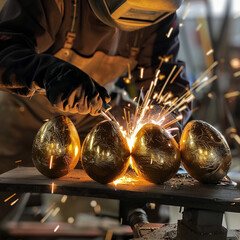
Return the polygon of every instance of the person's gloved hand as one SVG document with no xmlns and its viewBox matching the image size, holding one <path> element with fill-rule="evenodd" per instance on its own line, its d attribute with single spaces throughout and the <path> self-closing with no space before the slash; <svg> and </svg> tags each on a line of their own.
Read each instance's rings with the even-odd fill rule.
<svg viewBox="0 0 240 240">
<path fill-rule="evenodd" d="M 85 73 L 76 67 L 68 63 L 64 62 L 58 62 L 49 70 L 44 81 L 44 85 L 46 90 L 47 97 L 52 105 L 65 112 L 85 114 L 98 115 L 104 102 L 110 102 L 110 97 L 105 88 L 101 86 L 96 82 L 92 79 Z"/>
</svg>

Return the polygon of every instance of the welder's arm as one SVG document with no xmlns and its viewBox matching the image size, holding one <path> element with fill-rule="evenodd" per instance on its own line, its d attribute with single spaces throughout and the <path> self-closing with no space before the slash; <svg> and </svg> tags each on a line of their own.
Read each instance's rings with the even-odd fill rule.
<svg viewBox="0 0 240 240">
<path fill-rule="evenodd" d="M 183 95 L 189 87 L 189 83 L 186 79 L 185 72 L 185 67 L 184 63 L 176 59 L 178 53 L 179 47 L 178 32 L 179 34 L 178 24 L 176 20 L 176 14 L 172 14 L 161 22 L 148 28 L 144 29 L 143 35 L 144 37 L 141 50 L 138 59 L 138 66 L 133 74 L 137 85 L 139 89 L 142 87 L 146 90 L 150 87 L 151 82 L 154 78 L 156 70 L 157 69 L 162 58 L 168 57 L 170 61 L 162 63 L 161 70 L 161 76 L 162 80 L 159 80 L 155 91 L 160 91 L 166 80 L 175 65 L 176 67 L 173 77 L 182 66 L 182 70 L 172 84 L 168 83 L 165 89 L 164 93 L 171 91 L 173 95 L 179 97 Z M 190 107 L 188 104 L 188 108 L 181 112 L 184 116 L 182 123 L 183 125 L 188 120 L 191 114 Z M 144 67 L 144 71 L 143 78 L 140 78 L 139 69 L 138 67 Z M 174 28 L 169 36 L 167 36 L 171 27 Z"/>
<path fill-rule="evenodd" d="M 39 9 L 45 9 L 52 2 L 52 12 L 54 9 L 54 1 L 37 1 L 31 4 L 30 10 L 27 5 L 28 1 L 20 0 L 9 0 L 0 15 L 0 89 L 24 96 L 30 96 L 37 90 L 42 89 L 46 89 L 46 94 L 51 104 L 57 107 L 61 110 L 73 113 L 90 114 L 94 115 L 98 113 L 102 106 L 103 101 L 108 101 L 109 97 L 106 90 L 99 85 L 86 74 L 74 66 L 68 63 L 58 59 L 51 55 L 43 53 L 37 53 L 37 51 L 41 52 L 48 49 L 53 42 L 57 29 L 47 32 L 46 29 L 53 28 L 53 24 L 45 24 L 50 22 L 52 18 L 46 17 L 46 11 L 40 11 Z M 38 10 L 41 19 L 35 19 L 32 15 L 35 7 L 35 15 Z M 55 17 L 55 25 L 59 22 Z"/>
</svg>

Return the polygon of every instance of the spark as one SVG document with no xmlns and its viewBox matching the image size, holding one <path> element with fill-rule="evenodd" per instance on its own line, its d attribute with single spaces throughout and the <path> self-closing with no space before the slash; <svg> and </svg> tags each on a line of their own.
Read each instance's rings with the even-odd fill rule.
<svg viewBox="0 0 240 240">
<path fill-rule="evenodd" d="M 140 79 L 143 79 L 144 73 L 144 68 L 142 67 L 138 68 L 140 69 Z"/>
<path fill-rule="evenodd" d="M 48 217 L 52 214 L 54 210 L 52 208 L 41 220 L 40 222 L 43 223 L 47 220 Z"/>
<path fill-rule="evenodd" d="M 61 199 L 61 202 L 64 203 L 65 203 L 68 197 L 67 195 L 63 195 Z"/>
<path fill-rule="evenodd" d="M 178 111 L 181 112 L 184 110 L 188 108 L 188 106 L 186 105 L 182 105 L 184 106 L 180 107 Z"/>
<path fill-rule="evenodd" d="M 232 75 L 235 77 L 239 77 L 240 75 L 240 71 L 236 72 Z"/>
<path fill-rule="evenodd" d="M 232 60 L 231 58 L 230 64 L 232 68 L 236 69 L 240 68 L 240 60 L 237 58 L 233 58 Z"/>
<path fill-rule="evenodd" d="M 205 83 L 200 86 L 196 89 L 196 92 L 198 92 L 204 87 L 208 85 L 217 79 L 217 76 L 216 75 L 214 76 L 207 81 L 205 81 Z"/>
<path fill-rule="evenodd" d="M 166 35 L 168 39 L 170 37 L 173 30 L 173 27 L 172 26 L 169 30 L 169 31 Z"/>
<path fill-rule="evenodd" d="M 170 82 L 172 84 L 181 71 L 183 68 L 183 66 L 181 66 L 173 78 Z"/>
<path fill-rule="evenodd" d="M 196 28 L 196 31 L 199 31 L 201 29 L 202 25 L 200 22 Z"/>
<path fill-rule="evenodd" d="M 6 202 L 16 195 L 16 193 L 13 194 L 9 197 L 4 200 L 4 202 Z"/>
<path fill-rule="evenodd" d="M 102 206 L 98 205 L 94 207 L 94 211 L 96 214 L 100 214 L 101 212 L 101 207 Z"/>
<path fill-rule="evenodd" d="M 17 199 L 10 204 L 12 206 L 17 202 L 20 200 L 18 199 Z"/>
<path fill-rule="evenodd" d="M 52 213 L 52 217 L 54 217 L 59 213 L 60 209 L 59 207 L 56 207 Z"/>
<path fill-rule="evenodd" d="M 52 182 L 51 187 L 51 194 L 55 193 L 54 192 L 54 186 L 55 188 L 54 184 L 55 186 L 54 182 Z"/>
<path fill-rule="evenodd" d="M 69 224 L 70 222 L 70 224 L 74 223 L 75 219 L 73 217 L 69 217 L 67 220 Z"/>
<path fill-rule="evenodd" d="M 183 20 L 185 20 L 189 12 L 190 6 L 190 2 L 189 2 L 186 7 L 182 17 Z"/>
<path fill-rule="evenodd" d="M 214 51 L 215 50 L 211 49 L 205 54 L 208 56 L 214 52 Z"/>
<path fill-rule="evenodd" d="M 53 158 L 54 156 L 52 154 L 50 158 L 49 169 L 52 169 L 53 162 Z"/>
<path fill-rule="evenodd" d="M 183 23 L 179 23 L 179 26 L 180 28 L 184 26 L 184 24 Z"/>
<path fill-rule="evenodd" d="M 114 181 L 113 183 L 116 187 L 118 184 L 127 184 L 135 182 L 137 182 L 140 180 L 136 179 L 135 179 L 131 177 L 123 176 L 123 177 Z"/>
<path fill-rule="evenodd" d="M 58 224 L 54 230 L 55 233 L 59 228 L 60 226 Z"/>
<path fill-rule="evenodd" d="M 15 163 L 19 163 L 23 161 L 22 160 L 19 160 L 15 161 Z"/>
<path fill-rule="evenodd" d="M 183 119 L 183 117 L 184 116 L 180 115 L 179 116 L 172 120 L 168 122 L 164 125 L 163 124 L 163 128 L 166 128 L 179 121 Z"/>
<path fill-rule="evenodd" d="M 97 202 L 94 200 L 93 199 L 90 203 L 90 206 L 94 208 L 95 207 L 97 206 Z"/>
<path fill-rule="evenodd" d="M 240 198 L 235 198 L 232 200 L 239 201 L 240 201 Z"/>
<path fill-rule="evenodd" d="M 234 92 L 229 92 L 225 94 L 224 95 L 225 98 L 230 98 L 235 97 L 240 95 L 240 91 L 232 91 Z"/>
</svg>

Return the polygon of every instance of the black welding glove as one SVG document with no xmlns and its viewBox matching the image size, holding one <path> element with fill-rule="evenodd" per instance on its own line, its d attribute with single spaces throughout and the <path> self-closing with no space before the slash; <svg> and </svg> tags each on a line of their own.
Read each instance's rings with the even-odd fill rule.
<svg viewBox="0 0 240 240">
<path fill-rule="evenodd" d="M 44 82 L 44 86 L 46 90 L 47 96 L 52 105 L 65 112 L 85 114 L 98 115 L 104 102 L 109 102 L 110 98 L 105 88 L 101 86 L 96 82 L 92 79 L 85 73 L 76 67 L 64 61 L 55 63 L 47 73 Z"/>
<path fill-rule="evenodd" d="M 9 92 L 28 97 L 34 94 L 42 93 L 41 89 L 45 89 L 47 97 L 52 105 L 65 112 L 85 114 L 98 115 L 103 104 L 110 101 L 110 98 L 105 88 L 101 86 L 92 79 L 85 73 L 73 65 L 48 54 L 36 54 L 32 43 L 22 34 L 6 33 L 0 33 L 0 89 Z"/>
</svg>

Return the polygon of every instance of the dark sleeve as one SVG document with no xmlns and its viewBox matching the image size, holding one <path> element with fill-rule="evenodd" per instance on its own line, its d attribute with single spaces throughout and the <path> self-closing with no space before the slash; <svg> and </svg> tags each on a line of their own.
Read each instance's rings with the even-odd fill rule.
<svg viewBox="0 0 240 240">
<path fill-rule="evenodd" d="M 177 56 L 179 49 L 179 40 L 178 38 L 179 30 L 176 13 L 174 13 L 159 23 L 152 26 L 144 29 L 142 33 L 143 39 L 138 57 L 138 65 L 133 74 L 136 84 L 139 89 L 143 87 L 146 91 L 148 89 L 151 83 L 155 76 L 156 69 L 157 69 L 162 58 L 168 57 L 170 61 L 162 63 L 160 76 L 164 79 L 158 81 L 158 85 L 156 87 L 156 92 L 159 91 L 164 84 L 167 77 L 170 73 L 176 64 L 176 68 L 172 76 L 174 76 L 182 66 L 182 70 L 178 76 L 172 84 L 168 83 L 166 89 L 165 87 L 165 92 L 171 91 L 175 97 L 177 96 L 179 97 L 189 89 L 189 84 L 186 78 L 185 70 L 185 66 L 184 62 L 177 60 Z M 187 110 L 183 111 L 184 119 L 183 123 L 185 123 L 191 114 L 189 105 Z M 143 78 L 140 78 L 140 72 L 139 67 L 143 67 L 144 71 Z M 167 35 L 172 27 L 173 29 L 169 37 Z"/>
<path fill-rule="evenodd" d="M 52 56 L 44 53 L 43 52 L 50 48 L 54 42 L 56 34 L 60 26 L 62 19 L 61 14 L 55 0 L 8 0 L 0 13 L 0 89 L 24 96 L 29 96 L 32 92 L 38 88 L 43 88 L 43 82 L 44 76 L 49 68 L 59 60 Z"/>
</svg>

